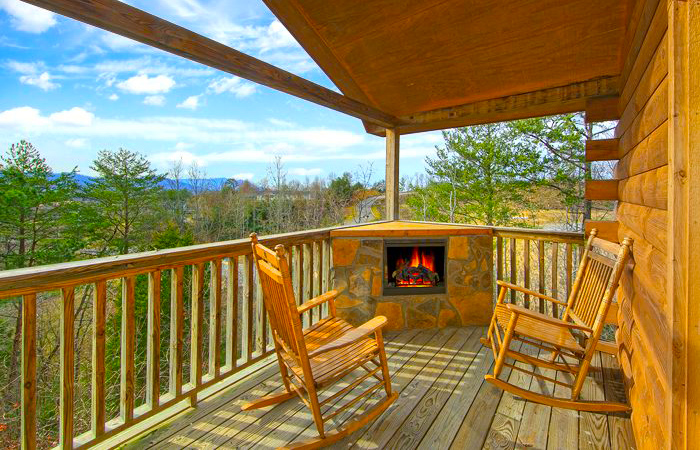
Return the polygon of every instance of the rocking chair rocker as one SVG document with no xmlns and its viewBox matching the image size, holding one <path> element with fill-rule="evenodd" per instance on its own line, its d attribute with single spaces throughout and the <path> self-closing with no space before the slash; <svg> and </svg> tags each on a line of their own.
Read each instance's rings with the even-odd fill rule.
<svg viewBox="0 0 700 450">
<path fill-rule="evenodd" d="M 309 449 L 330 445 L 364 426 L 377 417 L 395 401 L 398 394 L 392 390 L 381 330 L 387 321 L 385 317 L 379 316 L 356 328 L 336 316 L 334 301 L 338 294 L 337 290 L 328 292 L 297 306 L 295 301 L 286 253 L 283 245 L 277 245 L 273 251 L 259 243 L 254 232 L 251 236 L 254 257 L 263 291 L 264 305 L 267 311 L 280 370 L 285 390 L 242 405 L 243 410 L 255 409 L 283 402 L 298 395 L 311 410 L 319 434 L 318 438 L 291 444 L 282 448 Z M 324 428 L 324 423 L 361 399 L 366 397 L 383 387 L 387 397 L 361 416 L 353 419 L 340 428 L 327 432 Z M 320 409 L 330 402 L 351 391 L 372 376 L 379 381 L 324 417 Z M 367 372 L 339 391 L 320 401 L 318 389 L 336 382 L 360 368 Z M 308 328 L 302 330 L 301 313 L 328 302 L 329 316 Z"/>
<path fill-rule="evenodd" d="M 629 254 L 632 241 L 626 237 L 620 245 L 596 238 L 597 230 L 593 229 L 585 246 L 576 278 L 567 303 L 559 301 L 551 297 L 498 280 L 500 291 L 486 338 L 482 338 L 482 343 L 492 349 L 495 360 L 493 375 L 486 375 L 485 379 L 501 389 L 528 400 L 554 407 L 593 412 L 626 412 L 631 409 L 628 405 L 615 402 L 581 400 L 579 397 L 603 328 L 607 314 Z M 523 389 L 498 378 L 504 366 L 571 389 L 571 398 L 556 397 Z M 506 293 L 509 288 L 566 307 L 562 319 L 545 315 L 517 305 L 504 303 Z M 571 373 L 575 380 L 572 385 L 505 362 L 507 357 L 529 365 Z M 515 340 L 552 353 L 548 360 L 525 354 L 510 348 Z M 592 251 L 595 247 L 617 255 L 617 261 Z M 573 359 L 579 364 L 568 364 Z"/>
</svg>

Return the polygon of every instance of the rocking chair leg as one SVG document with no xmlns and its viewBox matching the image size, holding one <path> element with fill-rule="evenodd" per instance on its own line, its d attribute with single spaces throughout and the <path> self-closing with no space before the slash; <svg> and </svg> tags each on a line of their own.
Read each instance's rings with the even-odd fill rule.
<svg viewBox="0 0 700 450">
<path fill-rule="evenodd" d="M 384 347 L 382 334 L 381 329 L 378 329 L 375 334 L 378 347 L 379 355 L 382 371 L 382 375 L 384 383 L 385 390 L 388 398 L 392 393 L 392 389 L 388 367 L 388 365 Z"/>
<path fill-rule="evenodd" d="M 309 392 L 309 397 L 313 416 L 320 438 L 323 439 L 325 438 L 323 418 L 320 410 L 320 406 L 317 393 L 314 388 L 314 390 Z"/>
<path fill-rule="evenodd" d="M 517 319 L 517 314 L 512 314 L 508 324 L 506 332 L 494 367 L 494 378 L 499 376 L 505 362 L 506 355 L 514 332 L 515 326 Z"/>
</svg>

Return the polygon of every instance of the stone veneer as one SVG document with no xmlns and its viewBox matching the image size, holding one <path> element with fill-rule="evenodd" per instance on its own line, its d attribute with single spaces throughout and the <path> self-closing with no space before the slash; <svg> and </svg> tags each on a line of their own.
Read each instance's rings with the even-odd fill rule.
<svg viewBox="0 0 700 450">
<path fill-rule="evenodd" d="M 383 282 L 383 237 L 336 237 L 332 239 L 333 259 L 333 288 L 341 292 L 335 303 L 338 315 L 356 326 L 380 314 L 388 318 L 387 330 L 475 325 L 487 325 L 492 315 L 493 251 L 492 237 L 488 235 L 470 235 L 466 236 L 450 236 L 447 243 L 446 280 L 446 294 L 382 296 Z M 416 238 L 418 245 L 421 238 Z"/>
</svg>

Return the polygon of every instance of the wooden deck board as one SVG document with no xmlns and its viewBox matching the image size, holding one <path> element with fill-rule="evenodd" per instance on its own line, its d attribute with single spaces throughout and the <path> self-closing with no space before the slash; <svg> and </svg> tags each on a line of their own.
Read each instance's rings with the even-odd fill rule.
<svg viewBox="0 0 700 450">
<path fill-rule="evenodd" d="M 423 448 L 433 450 L 448 448 L 545 448 L 549 449 L 604 448 L 635 448 L 629 417 L 587 414 L 538 405 L 500 391 L 482 379 L 492 369 L 493 359 L 490 351 L 477 343 L 484 331 L 480 328 L 454 329 L 426 330 L 389 334 L 385 341 L 394 389 L 401 393 L 397 401 L 374 422 L 330 448 Z M 239 407 L 244 401 L 283 389 L 275 361 L 218 396 L 203 401 L 189 413 L 176 418 L 166 426 L 131 444 L 129 448 L 271 448 L 315 436 L 316 430 L 310 413 L 300 400 L 293 399 L 281 404 L 257 410 L 242 412 Z M 616 359 L 608 355 L 595 355 L 595 367 L 582 393 L 583 398 L 625 399 Z M 567 388 L 534 382 L 531 376 L 505 368 L 502 376 L 515 384 L 565 396 Z M 376 394 L 338 415 L 334 420 L 337 426 L 374 405 L 382 395 Z M 350 377 L 329 388 L 326 395 L 341 389 L 348 384 Z M 556 379 L 570 381 L 569 374 L 556 373 Z M 330 410 L 344 402 L 341 397 L 330 404 Z M 523 346 L 523 352 L 537 353 L 531 346 Z M 367 380 L 358 389 L 372 382 Z"/>
</svg>

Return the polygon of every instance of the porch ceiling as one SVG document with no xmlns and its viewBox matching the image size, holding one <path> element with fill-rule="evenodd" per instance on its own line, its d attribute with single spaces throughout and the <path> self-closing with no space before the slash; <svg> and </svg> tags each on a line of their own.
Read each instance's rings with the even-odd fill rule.
<svg viewBox="0 0 700 450">
<path fill-rule="evenodd" d="M 263 0 L 345 95 L 410 122 L 417 113 L 560 87 L 620 74 L 622 67 L 622 51 L 631 0 L 513 0 L 479 1 L 468 0 L 407 2 L 403 0 L 337 0 Z M 588 91 L 584 94 L 610 94 Z"/>
</svg>

